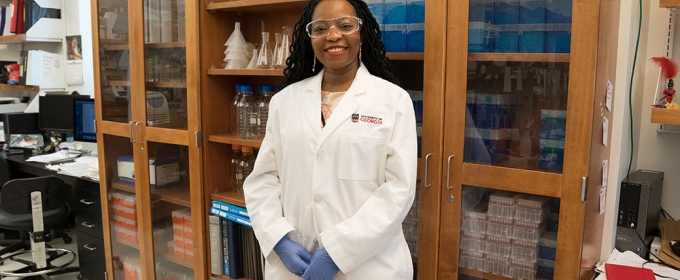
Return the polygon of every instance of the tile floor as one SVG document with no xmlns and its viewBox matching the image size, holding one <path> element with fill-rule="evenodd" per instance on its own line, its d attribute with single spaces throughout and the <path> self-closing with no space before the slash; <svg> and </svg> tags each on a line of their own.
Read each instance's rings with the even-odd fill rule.
<svg viewBox="0 0 680 280">
<path fill-rule="evenodd" d="M 62 248 L 71 250 L 77 253 L 77 243 L 75 231 L 74 229 L 71 229 L 69 234 L 73 240 L 70 244 L 65 244 L 61 238 L 55 239 L 47 243 L 54 248 Z M 10 261 L 6 261 L 3 265 L 0 265 L 0 271 L 10 271 L 24 267 L 23 264 L 18 263 Z M 53 280 L 73 280 L 77 279 L 78 273 L 70 273 L 66 274 L 51 276 Z M 54 264 L 56 265 L 64 263 L 70 259 L 67 255 L 55 260 Z M 21 255 L 21 259 L 31 259 L 31 254 Z M 2 280 L 15 280 L 19 278 L 13 277 L 6 277 Z M 78 260 L 77 260 L 69 266 L 78 266 Z M 0 239 L 2 236 L 0 233 Z"/>
</svg>

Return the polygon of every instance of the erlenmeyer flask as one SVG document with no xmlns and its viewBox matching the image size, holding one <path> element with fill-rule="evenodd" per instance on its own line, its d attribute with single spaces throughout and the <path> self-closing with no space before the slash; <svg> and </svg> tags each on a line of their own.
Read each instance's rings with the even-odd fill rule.
<svg viewBox="0 0 680 280">
<path fill-rule="evenodd" d="M 281 69 L 285 68 L 286 66 L 286 61 L 287 59 L 290 55 L 290 45 L 291 27 L 287 26 L 283 26 L 283 30 L 281 42 L 279 45 L 280 51 L 274 67 Z"/>
<path fill-rule="evenodd" d="M 281 49 L 282 34 L 280 33 L 275 33 L 275 36 L 276 44 L 273 51 L 273 64 L 274 68 L 277 68 L 281 63 L 281 58 L 282 52 L 281 54 L 282 48 Z"/>
<path fill-rule="evenodd" d="M 250 69 L 256 69 L 257 67 L 258 51 L 257 49 L 253 49 L 253 54 L 251 59 L 247 67 L 245 68 Z"/>
<path fill-rule="evenodd" d="M 262 32 L 262 42 L 259 49 L 258 53 L 257 68 L 264 69 L 269 69 L 273 68 L 272 59 L 272 51 L 269 45 L 269 32 Z"/>
</svg>

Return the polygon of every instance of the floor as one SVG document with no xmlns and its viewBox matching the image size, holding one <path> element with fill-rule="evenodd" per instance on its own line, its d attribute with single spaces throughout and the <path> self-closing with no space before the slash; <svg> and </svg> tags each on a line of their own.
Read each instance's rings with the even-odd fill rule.
<svg viewBox="0 0 680 280">
<path fill-rule="evenodd" d="M 76 235 L 74 229 L 71 229 L 69 234 L 73 239 L 70 244 L 65 244 L 61 238 L 56 239 L 51 241 L 47 243 L 54 248 L 59 248 L 68 249 L 73 251 L 77 253 L 77 244 Z M 0 265 L 0 271 L 10 271 L 24 267 L 23 264 L 18 263 L 10 261 L 5 261 L 4 265 Z M 77 279 L 78 273 L 69 273 L 67 274 L 52 276 L 50 277 L 54 280 L 72 280 Z M 62 264 L 66 262 L 71 259 L 67 255 L 55 260 L 54 265 Z M 32 258 L 30 253 L 19 257 L 22 259 L 28 259 Z M 2 280 L 14 280 L 19 278 L 13 277 L 6 277 Z M 77 260 L 69 266 L 78 266 L 78 260 Z M 0 238 L 2 238 L 1 233 Z"/>
</svg>

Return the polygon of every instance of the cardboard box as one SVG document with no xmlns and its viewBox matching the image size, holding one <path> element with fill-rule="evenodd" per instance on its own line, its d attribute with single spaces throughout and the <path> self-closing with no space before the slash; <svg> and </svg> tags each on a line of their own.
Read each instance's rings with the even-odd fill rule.
<svg viewBox="0 0 680 280">
<path fill-rule="evenodd" d="M 162 145 L 157 148 L 156 158 L 149 158 L 149 175 L 151 188 L 158 188 L 170 185 L 174 183 L 179 182 L 180 178 L 179 161 L 179 147 L 174 145 Z M 134 161 L 133 156 L 117 156 L 117 162 L 119 181 L 130 184 L 135 184 Z"/>
</svg>

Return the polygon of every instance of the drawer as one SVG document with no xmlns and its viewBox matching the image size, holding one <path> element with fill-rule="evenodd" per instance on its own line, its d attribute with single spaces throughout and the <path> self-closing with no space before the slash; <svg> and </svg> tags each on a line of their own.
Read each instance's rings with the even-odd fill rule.
<svg viewBox="0 0 680 280">
<path fill-rule="evenodd" d="M 78 233 L 77 239 L 78 247 L 78 255 L 80 272 L 83 277 L 92 280 L 106 279 L 104 277 L 106 269 L 105 249 L 104 248 L 103 240 L 91 236 L 86 234 Z"/>
<path fill-rule="evenodd" d="M 80 213 L 75 215 L 75 221 L 76 225 L 75 226 L 76 230 L 93 236 L 103 240 L 103 233 L 101 217 L 97 217 L 91 214 Z"/>
<path fill-rule="evenodd" d="M 101 214 L 101 209 L 100 194 L 95 192 L 88 191 L 80 188 L 74 188 L 75 203 L 74 208 L 86 213 L 94 215 L 100 218 Z"/>
</svg>

